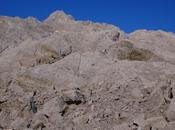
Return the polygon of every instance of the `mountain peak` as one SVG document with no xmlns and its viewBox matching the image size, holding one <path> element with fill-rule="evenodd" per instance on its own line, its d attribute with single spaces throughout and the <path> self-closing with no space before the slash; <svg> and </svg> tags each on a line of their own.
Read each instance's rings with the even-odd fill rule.
<svg viewBox="0 0 175 130">
<path fill-rule="evenodd" d="M 54 12 L 45 20 L 47 21 L 51 21 L 49 20 L 54 21 L 60 21 L 58 22 L 63 21 L 70 21 L 75 19 L 70 15 L 67 14 L 63 11 L 58 10 Z"/>
</svg>

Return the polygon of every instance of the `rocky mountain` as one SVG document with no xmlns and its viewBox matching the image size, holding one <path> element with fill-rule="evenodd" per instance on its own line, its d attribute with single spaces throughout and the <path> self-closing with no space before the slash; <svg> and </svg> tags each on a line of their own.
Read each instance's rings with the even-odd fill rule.
<svg viewBox="0 0 175 130">
<path fill-rule="evenodd" d="M 117 27 L 107 24 L 94 23 L 89 21 L 76 21 L 72 16 L 68 15 L 61 11 L 56 11 L 48 17 L 45 21 L 41 22 L 31 17 L 24 19 L 16 17 L 11 17 L 1 16 L 0 19 L 0 130 L 97 130 L 175 130 L 175 33 L 165 32 L 160 30 L 156 31 L 138 30 L 129 34 L 125 33 Z"/>
</svg>

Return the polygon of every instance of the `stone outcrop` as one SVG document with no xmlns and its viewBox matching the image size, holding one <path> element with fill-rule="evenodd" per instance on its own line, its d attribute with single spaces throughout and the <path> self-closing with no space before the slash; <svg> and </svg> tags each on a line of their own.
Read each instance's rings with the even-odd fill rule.
<svg viewBox="0 0 175 130">
<path fill-rule="evenodd" d="M 41 22 L 33 18 L 21 19 L 17 17 L 0 17 L 0 118 L 0 130 L 12 129 L 19 130 L 171 130 L 175 129 L 175 38 L 175 34 L 162 31 L 156 31 L 138 30 L 128 35 L 117 27 L 107 24 L 94 23 L 89 21 L 76 21 L 72 16 L 68 15 L 61 11 L 56 11 L 48 17 L 45 21 Z"/>
</svg>

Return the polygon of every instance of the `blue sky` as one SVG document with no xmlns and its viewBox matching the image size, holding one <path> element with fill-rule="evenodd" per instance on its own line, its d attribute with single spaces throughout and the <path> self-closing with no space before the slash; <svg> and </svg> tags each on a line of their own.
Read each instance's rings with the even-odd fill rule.
<svg viewBox="0 0 175 130">
<path fill-rule="evenodd" d="M 67 13 L 72 15 L 75 19 L 80 20 L 88 20 L 96 22 L 103 22 L 113 24 L 119 27 L 123 30 L 127 32 L 131 32 L 137 29 L 143 29 L 154 30 L 161 29 L 166 31 L 175 32 L 175 0 L 0 0 L 0 15 L 13 16 L 18 16 L 24 18 L 31 16 L 38 18 L 39 20 L 43 20 L 47 18 L 49 14 L 56 10 L 62 10 Z"/>
</svg>

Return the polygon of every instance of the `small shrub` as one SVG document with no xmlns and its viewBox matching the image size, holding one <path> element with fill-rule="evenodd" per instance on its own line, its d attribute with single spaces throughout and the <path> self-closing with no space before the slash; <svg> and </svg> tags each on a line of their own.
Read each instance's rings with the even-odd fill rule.
<svg viewBox="0 0 175 130">
<path fill-rule="evenodd" d="M 124 60 L 139 61 L 149 61 L 147 60 L 158 58 L 158 56 L 157 56 L 152 52 L 148 50 L 144 49 L 136 48 L 132 42 L 125 40 L 121 41 L 120 42 L 118 48 L 118 57 L 120 60 Z"/>
<path fill-rule="evenodd" d="M 156 57 L 155 56 L 151 51 L 140 49 L 132 49 L 127 51 L 119 50 L 118 57 L 120 60 L 124 60 L 139 61 L 147 61 L 151 59 L 152 57 Z"/>
<path fill-rule="evenodd" d="M 133 47 L 133 43 L 132 43 L 129 41 L 124 40 L 126 41 L 121 41 L 119 44 L 119 45 L 121 48 L 125 47 L 129 49 L 132 49 Z"/>
<path fill-rule="evenodd" d="M 151 52 L 144 50 L 132 50 L 128 55 L 128 59 L 131 60 L 144 61 L 146 61 L 150 59 L 152 54 L 151 53 Z"/>
<path fill-rule="evenodd" d="M 51 64 L 57 61 L 58 60 L 59 60 L 63 57 L 55 51 L 55 50 L 50 47 L 46 45 L 42 45 L 40 49 L 42 50 L 40 50 L 40 54 L 36 59 L 36 65 L 45 64 Z"/>
</svg>

